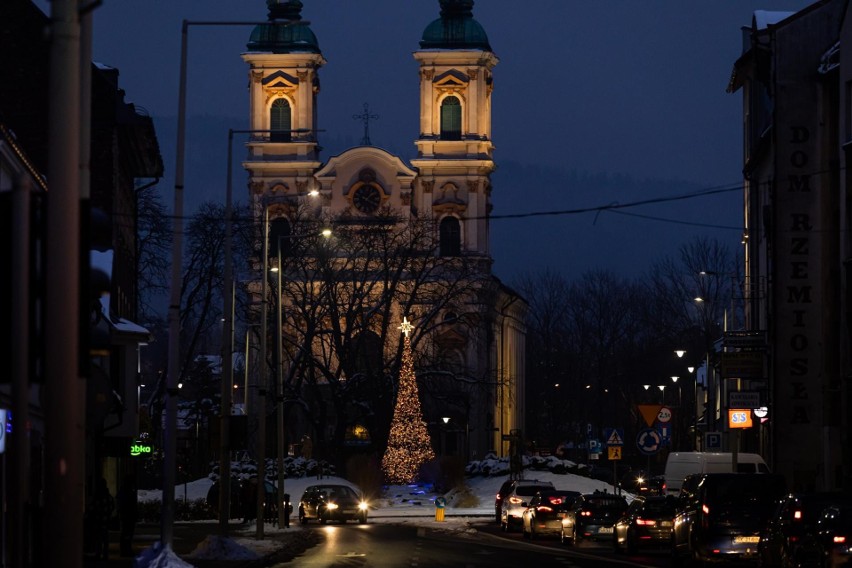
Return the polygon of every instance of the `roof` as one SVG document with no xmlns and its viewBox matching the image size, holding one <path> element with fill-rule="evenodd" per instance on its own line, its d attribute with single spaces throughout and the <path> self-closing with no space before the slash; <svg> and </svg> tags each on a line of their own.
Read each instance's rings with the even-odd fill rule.
<svg viewBox="0 0 852 568">
<path fill-rule="evenodd" d="M 309 22 L 302 20 L 301 16 L 302 2 L 298 0 L 267 0 L 269 24 L 262 24 L 255 27 L 252 32 L 247 47 L 251 52 L 269 52 L 278 54 L 293 53 L 321 53 L 317 38 L 309 26 Z"/>
<path fill-rule="evenodd" d="M 419 45 L 424 49 L 444 49 L 492 51 L 487 35 L 482 25 L 473 18 L 472 11 L 474 0 L 440 0 L 441 8 L 441 17 L 428 25 L 424 31 Z"/>
</svg>

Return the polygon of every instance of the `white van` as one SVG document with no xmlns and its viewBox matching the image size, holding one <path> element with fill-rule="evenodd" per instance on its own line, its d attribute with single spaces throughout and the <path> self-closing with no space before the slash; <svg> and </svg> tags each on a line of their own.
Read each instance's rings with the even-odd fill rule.
<svg viewBox="0 0 852 568">
<path fill-rule="evenodd" d="M 731 453 L 714 452 L 673 452 L 668 455 L 664 475 L 667 495 L 679 495 L 682 480 L 689 474 L 714 473 L 769 473 L 770 470 L 760 455 L 751 453 L 738 453 L 736 471 L 733 470 L 733 457 Z"/>
</svg>

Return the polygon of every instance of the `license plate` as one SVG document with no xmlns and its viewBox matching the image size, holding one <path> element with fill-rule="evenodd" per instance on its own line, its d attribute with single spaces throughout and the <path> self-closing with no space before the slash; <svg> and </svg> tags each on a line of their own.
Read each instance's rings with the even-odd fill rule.
<svg viewBox="0 0 852 568">
<path fill-rule="evenodd" d="M 565 518 L 567 513 L 561 512 L 559 513 L 558 514 L 558 518 Z"/>
<path fill-rule="evenodd" d="M 614 531 L 612 527 L 601 527 L 598 531 L 599 534 L 610 534 Z"/>
<path fill-rule="evenodd" d="M 660 526 L 667 527 L 673 526 L 671 521 L 662 521 Z"/>
<path fill-rule="evenodd" d="M 733 536 L 733 544 L 758 544 L 760 539 L 759 536 Z"/>
<path fill-rule="evenodd" d="M 354 514 L 356 511 L 353 509 L 348 509 L 343 511 L 344 514 Z"/>
</svg>

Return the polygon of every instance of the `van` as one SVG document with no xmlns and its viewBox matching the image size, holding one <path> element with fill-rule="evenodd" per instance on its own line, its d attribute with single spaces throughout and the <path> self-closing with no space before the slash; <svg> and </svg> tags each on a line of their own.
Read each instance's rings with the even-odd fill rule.
<svg viewBox="0 0 852 568">
<path fill-rule="evenodd" d="M 677 496 L 680 491 L 682 481 L 688 475 L 693 474 L 716 473 L 769 473 L 770 470 L 760 455 L 751 453 L 737 453 L 737 471 L 733 471 L 732 462 L 733 458 L 732 453 L 718 452 L 671 452 L 667 459 L 664 476 L 665 480 L 666 494 Z"/>
</svg>

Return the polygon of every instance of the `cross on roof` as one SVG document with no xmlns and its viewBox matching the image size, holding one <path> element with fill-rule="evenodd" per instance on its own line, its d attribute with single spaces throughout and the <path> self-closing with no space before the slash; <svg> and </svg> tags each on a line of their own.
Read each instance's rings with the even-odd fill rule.
<svg viewBox="0 0 852 568">
<path fill-rule="evenodd" d="M 370 140 L 369 131 L 369 123 L 370 119 L 377 120 L 380 118 L 378 114 L 369 114 L 369 105 L 365 102 L 363 106 L 364 110 L 362 114 L 357 114 L 353 115 L 353 119 L 362 120 L 364 124 L 364 136 L 361 142 L 361 145 L 368 146 L 372 145 Z"/>
</svg>

